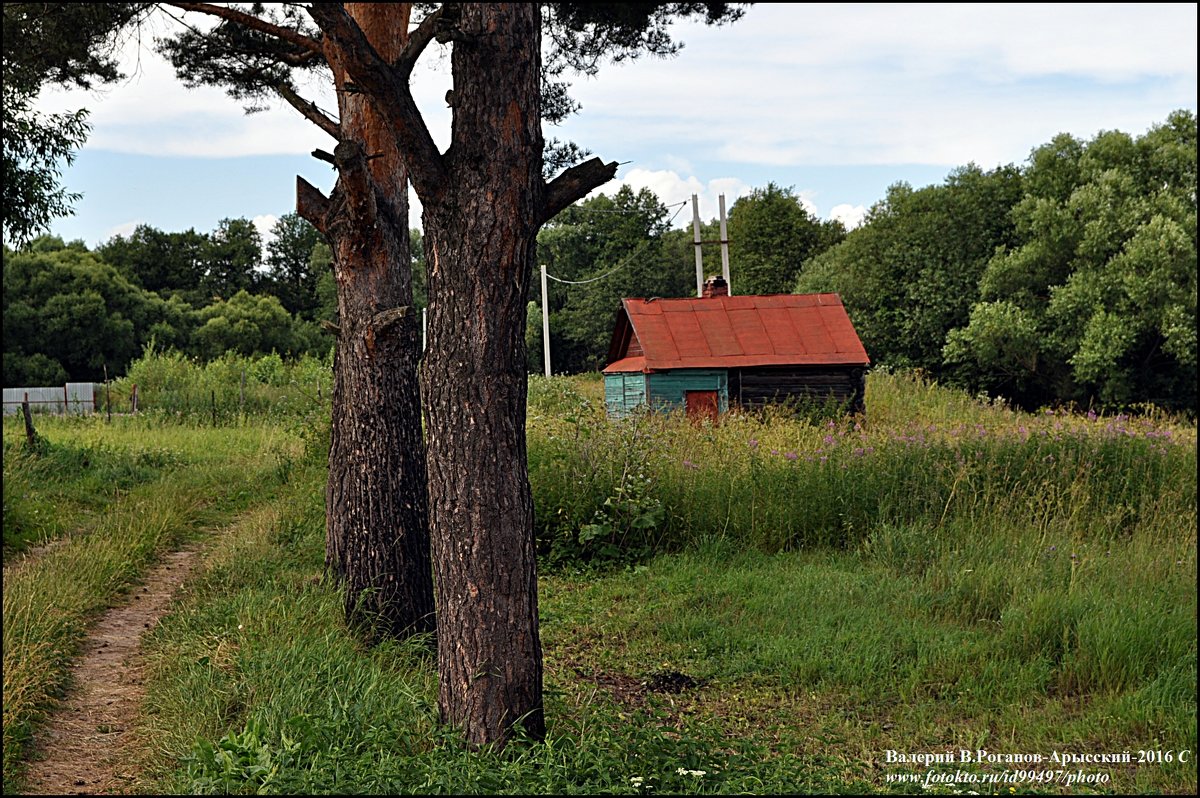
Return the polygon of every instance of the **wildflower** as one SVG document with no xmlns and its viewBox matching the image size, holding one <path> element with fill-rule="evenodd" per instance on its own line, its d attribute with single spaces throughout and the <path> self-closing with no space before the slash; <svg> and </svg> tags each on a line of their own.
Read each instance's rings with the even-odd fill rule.
<svg viewBox="0 0 1200 798">
<path fill-rule="evenodd" d="M 1089 421 L 1094 421 L 1097 419 L 1097 415 L 1093 409 L 1089 409 L 1086 416 Z"/>
<path fill-rule="evenodd" d="M 780 452 L 776 449 L 772 449 L 771 452 L 772 455 L 778 455 L 779 453 Z"/>
<path fill-rule="evenodd" d="M 759 443 L 757 439 L 750 439 L 748 442 L 748 446 L 752 449 L 757 449 Z"/>
<path fill-rule="evenodd" d="M 242 628 L 244 628 L 243 624 L 239 624 L 237 628 L 238 628 L 239 631 L 244 629 Z"/>
<path fill-rule="evenodd" d="M 690 469 L 697 470 L 699 469 L 699 466 L 693 463 L 689 460 L 685 459 L 682 463 L 683 466 Z"/>
<path fill-rule="evenodd" d="M 829 445 L 835 443 L 835 439 L 833 435 L 825 435 L 823 440 L 825 444 Z"/>
<path fill-rule="evenodd" d="M 644 781 L 644 777 L 639 776 L 630 777 L 631 785 L 635 787 L 640 787 Z"/>
<path fill-rule="evenodd" d="M 677 769 L 677 775 L 690 775 L 694 777 L 701 777 L 706 775 L 707 771 L 699 770 L 692 770 L 681 767 Z"/>
<path fill-rule="evenodd" d="M 793 452 L 787 452 L 784 457 L 790 461 L 798 460 L 798 455 Z"/>
</svg>

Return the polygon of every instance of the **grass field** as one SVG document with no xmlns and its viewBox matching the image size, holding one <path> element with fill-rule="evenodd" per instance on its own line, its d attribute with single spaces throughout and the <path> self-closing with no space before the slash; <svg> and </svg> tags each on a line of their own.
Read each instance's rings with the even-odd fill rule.
<svg viewBox="0 0 1200 798">
<path fill-rule="evenodd" d="M 340 624 L 340 597 L 323 579 L 323 469 L 319 427 L 279 421 L 205 426 L 201 418 L 39 422 L 51 451 L 36 458 L 20 452 L 20 427 L 5 424 L 4 759 L 6 792 L 17 785 L 28 730 L 62 685 L 62 670 L 86 622 L 160 552 L 192 535 L 210 546 L 203 570 L 147 643 L 151 666 L 138 733 L 144 792 L 675 794 L 835 792 L 968 793 L 1196 792 L 1196 426 L 1154 414 L 1132 417 L 1049 411 L 1026 415 L 906 376 L 875 373 L 869 379 L 866 416 L 730 416 L 716 429 L 651 415 L 615 425 L 605 420 L 596 378 L 536 378 L 530 383 L 529 458 L 536 509 L 549 739 L 496 754 L 468 751 L 436 724 L 436 673 L 420 642 L 363 649 Z M 76 598 L 60 595 L 54 568 L 79 568 L 74 552 L 98 570 Z M 46 535 L 64 541 L 24 563 L 16 551 Z M 122 480 L 124 486 L 107 495 L 94 486 Z M 21 522 L 10 549 L 9 511 Z"/>
</svg>

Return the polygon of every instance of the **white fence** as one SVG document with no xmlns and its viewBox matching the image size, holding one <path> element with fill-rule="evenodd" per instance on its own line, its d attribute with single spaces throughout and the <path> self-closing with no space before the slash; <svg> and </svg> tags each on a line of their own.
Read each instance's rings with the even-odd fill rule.
<svg viewBox="0 0 1200 798">
<path fill-rule="evenodd" d="M 20 412 L 22 403 L 27 395 L 31 411 L 38 412 L 84 414 L 95 412 L 96 407 L 95 384 L 90 382 L 84 383 L 67 383 L 63 386 L 51 387 L 3 388 L 3 413 L 6 415 Z"/>
</svg>

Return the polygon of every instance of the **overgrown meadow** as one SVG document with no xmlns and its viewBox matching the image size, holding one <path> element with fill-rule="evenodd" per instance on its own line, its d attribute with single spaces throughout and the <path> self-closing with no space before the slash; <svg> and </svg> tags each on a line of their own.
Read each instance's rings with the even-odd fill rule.
<svg viewBox="0 0 1200 798">
<path fill-rule="evenodd" d="M 201 366 L 157 354 L 140 363 L 140 415 L 37 421 L 50 454 L 24 452 L 20 425 L 5 423 L 4 762 L 6 792 L 18 785 L 31 731 L 64 684 L 62 672 L 88 618 L 116 596 L 110 591 L 63 609 L 55 604 L 53 557 L 16 553 L 39 536 L 60 540 L 51 552 L 69 552 L 99 539 L 107 516 L 82 498 L 92 465 L 81 466 L 78 451 L 93 446 L 88 462 L 140 469 L 108 507 L 123 507 L 129 496 L 236 494 L 185 517 L 140 548 L 121 578 L 131 585 L 154 554 L 190 538 L 208 547 L 203 569 L 148 640 L 148 698 L 138 726 L 140 791 L 222 793 L 676 794 L 839 792 L 1196 792 L 1196 425 L 1149 411 L 1130 417 L 1054 408 L 1028 415 L 903 374 L 871 373 L 865 415 L 851 418 L 820 407 L 723 418 L 719 427 L 697 427 L 674 415 L 642 415 L 617 423 L 605 419 L 598 377 L 531 379 L 527 450 L 536 509 L 549 736 L 544 744 L 517 743 L 501 754 L 467 750 L 437 724 L 435 662 L 421 641 L 365 649 L 342 627 L 337 591 L 322 576 L 324 464 L 329 384 L 318 394 L 308 372 L 276 371 L 274 392 L 299 398 L 248 411 L 242 392 L 262 391 L 249 363 L 233 363 L 207 387 L 209 407 L 178 407 L 151 389 L 153 369 L 170 370 L 179 387 Z M 909 764 L 897 756 L 990 751 L 983 764 Z M 70 504 L 80 524 L 29 522 Z M 239 403 L 213 418 L 213 397 L 223 389 Z M 45 631 L 45 619 L 71 616 L 66 633 Z M 10 545 L 10 516 L 22 520 L 22 541 Z M 224 468 L 224 451 L 235 452 L 240 479 Z M 1127 754 L 1130 762 L 1099 763 L 1098 754 Z M 31 649 L 55 654 L 31 669 Z"/>
</svg>

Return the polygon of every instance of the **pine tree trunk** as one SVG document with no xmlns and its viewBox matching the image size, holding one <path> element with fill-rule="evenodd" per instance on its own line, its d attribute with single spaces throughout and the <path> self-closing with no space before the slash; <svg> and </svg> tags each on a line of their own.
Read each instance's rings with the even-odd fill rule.
<svg viewBox="0 0 1200 798">
<path fill-rule="evenodd" d="M 518 722 L 535 739 L 544 736 L 541 647 L 539 638 L 532 502 L 526 463 L 525 311 L 535 254 L 541 186 L 542 141 L 538 100 L 540 31 L 537 4 L 463 4 L 452 61 L 455 78 L 454 144 L 446 156 L 449 180 L 437 202 L 425 202 L 424 219 L 430 301 L 429 342 L 423 374 L 432 546 L 437 579 L 439 708 L 443 722 L 461 728 L 472 745 L 506 744 Z"/>
<path fill-rule="evenodd" d="M 332 50 L 328 54 L 338 90 L 342 140 L 333 153 L 339 176 L 337 187 L 318 212 L 306 206 L 302 187 L 301 212 L 329 238 L 337 287 L 339 326 L 334 366 L 333 413 L 326 501 L 326 567 L 344 586 L 346 621 L 372 639 L 435 631 L 428 525 L 425 454 L 422 439 L 418 370 L 420 352 L 416 313 L 412 306 L 406 171 L 384 122 L 365 97 L 342 90 L 347 79 Z M 345 6 L 381 54 L 393 58 L 406 41 L 409 4 L 362 4 Z"/>
</svg>

